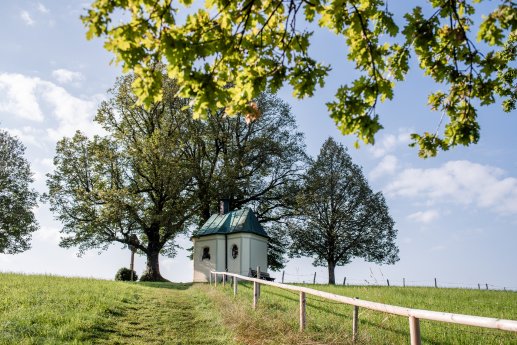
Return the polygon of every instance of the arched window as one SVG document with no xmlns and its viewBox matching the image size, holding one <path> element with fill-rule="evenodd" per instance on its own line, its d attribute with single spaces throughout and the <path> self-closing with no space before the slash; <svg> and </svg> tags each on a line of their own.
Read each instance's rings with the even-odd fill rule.
<svg viewBox="0 0 517 345">
<path fill-rule="evenodd" d="M 209 252 L 210 248 L 208 247 L 204 247 L 203 249 L 202 260 L 206 260 L 204 259 L 210 260 L 211 256 L 210 258 L 210 254 Z"/>
</svg>

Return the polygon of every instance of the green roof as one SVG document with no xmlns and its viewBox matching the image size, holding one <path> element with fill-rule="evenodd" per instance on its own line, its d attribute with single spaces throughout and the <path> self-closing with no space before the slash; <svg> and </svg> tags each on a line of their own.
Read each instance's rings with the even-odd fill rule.
<svg viewBox="0 0 517 345">
<path fill-rule="evenodd" d="M 217 234 L 247 233 L 251 233 L 268 238 L 267 234 L 259 222 L 251 209 L 247 208 L 236 210 L 227 213 L 223 215 L 215 214 L 210 217 L 201 228 L 193 233 L 192 237 L 198 237 Z"/>
</svg>

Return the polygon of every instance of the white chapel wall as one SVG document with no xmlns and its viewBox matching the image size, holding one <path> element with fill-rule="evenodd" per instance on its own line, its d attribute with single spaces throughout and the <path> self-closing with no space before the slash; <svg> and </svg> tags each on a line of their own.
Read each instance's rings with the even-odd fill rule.
<svg viewBox="0 0 517 345">
<path fill-rule="evenodd" d="M 193 238 L 194 246 L 193 260 L 194 262 L 194 269 L 193 282 L 208 282 L 210 270 L 225 271 L 225 259 L 227 260 L 229 272 L 236 273 L 243 275 L 248 275 L 250 267 L 255 270 L 258 265 L 262 271 L 267 273 L 267 239 L 261 236 L 248 233 L 236 233 L 227 236 L 227 247 L 225 244 L 225 236 L 220 234 L 216 235 L 204 236 L 200 238 Z M 209 247 L 210 259 L 202 259 L 204 247 Z M 238 256 L 234 259 L 232 256 L 232 247 L 235 243 L 238 248 Z"/>
<path fill-rule="evenodd" d="M 239 234 L 229 234 L 228 237 L 228 251 L 227 255 L 228 265 L 228 271 L 232 273 L 242 274 L 241 269 L 241 256 L 243 255 L 242 244 L 242 236 Z M 232 249 L 235 244 L 237 246 L 238 252 L 237 257 L 234 259 L 232 255 Z"/>
<path fill-rule="evenodd" d="M 219 256 L 224 256 L 224 236 L 218 235 L 211 236 L 207 236 L 199 238 L 193 238 L 194 250 L 193 255 L 194 267 L 193 282 L 209 282 L 209 272 L 212 270 L 219 270 L 221 265 Z M 202 259 L 203 255 L 203 251 L 205 247 L 209 248 L 210 259 Z M 223 237 L 223 249 L 220 248 L 220 243 L 221 241 L 219 237 Z M 224 268 L 224 261 L 223 263 L 223 270 Z"/>
<path fill-rule="evenodd" d="M 267 272 L 267 239 L 260 236 L 251 235 L 250 242 L 250 265 L 254 270 L 259 265 L 261 272 Z"/>
</svg>

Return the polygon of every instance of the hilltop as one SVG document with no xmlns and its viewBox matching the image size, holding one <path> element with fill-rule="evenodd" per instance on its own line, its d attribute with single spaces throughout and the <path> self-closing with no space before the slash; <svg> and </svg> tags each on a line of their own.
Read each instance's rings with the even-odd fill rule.
<svg viewBox="0 0 517 345">
<path fill-rule="evenodd" d="M 240 284 L 238 294 L 235 298 L 229 285 L 215 287 L 204 284 L 131 283 L 49 276 L 37 276 L 0 273 L 0 344 L 302 344 L 351 344 L 352 307 L 311 297 L 307 297 L 307 332 L 298 333 L 298 294 L 263 286 L 258 309 L 254 312 L 251 307 L 252 286 L 247 284 Z M 417 308 L 510 319 L 517 319 L 517 292 L 453 289 L 338 286 L 312 285 L 313 288 L 374 301 Z M 423 344 L 517 344 L 517 335 L 511 333 L 428 321 L 421 324 Z M 359 344 L 400 344 L 409 342 L 406 318 L 361 309 L 359 315 Z"/>
</svg>

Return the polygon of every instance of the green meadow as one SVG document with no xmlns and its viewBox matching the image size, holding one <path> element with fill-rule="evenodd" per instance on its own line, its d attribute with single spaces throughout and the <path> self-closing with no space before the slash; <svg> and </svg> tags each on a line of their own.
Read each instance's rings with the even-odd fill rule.
<svg viewBox="0 0 517 345">
<path fill-rule="evenodd" d="M 48 276 L 5 274 L 0 274 L 0 344 L 161 344 L 233 344 L 233 336 L 225 330 L 218 312 L 213 308 L 212 303 L 204 291 L 185 284 L 147 283 L 132 283 Z"/>
<path fill-rule="evenodd" d="M 255 336 L 246 340 L 247 344 L 274 344 L 278 343 L 299 344 L 351 344 L 353 307 L 313 296 L 307 294 L 307 331 L 302 334 L 296 331 L 298 327 L 299 297 L 297 293 L 262 285 L 258 311 L 254 312 L 251 308 L 252 300 L 252 284 L 240 284 L 237 297 L 233 298 L 233 291 L 230 286 L 211 288 L 208 292 L 212 299 L 217 301 L 227 325 L 241 334 L 247 329 L 256 329 Z M 498 318 L 517 320 L 517 292 L 456 289 L 441 289 L 424 287 L 337 286 L 319 285 L 303 285 L 315 289 L 376 302 L 414 308 Z M 440 322 L 421 320 L 422 344 L 517 344 L 517 333 L 450 324 Z M 356 344 L 409 344 L 409 323 L 407 318 L 359 308 L 359 338 Z M 229 300 L 230 306 L 224 306 Z M 236 318 L 231 315 L 241 315 Z M 252 326 L 258 324 L 262 327 Z"/>
<path fill-rule="evenodd" d="M 307 295 L 307 330 L 301 334 L 298 330 L 298 294 L 263 285 L 257 310 L 252 310 L 252 285 L 241 283 L 236 298 L 230 285 L 213 287 L 206 284 L 133 283 L 34 275 L 0 274 L 0 344 L 352 344 L 352 307 Z M 362 299 L 408 307 L 517 320 L 517 292 L 497 291 L 400 287 L 369 287 L 309 285 L 313 288 Z M 517 344 L 517 333 L 421 320 L 422 344 Z M 359 338 L 356 344 L 409 344 L 408 319 L 361 308 L 359 312 Z"/>
</svg>

